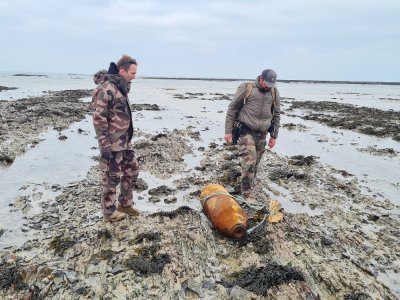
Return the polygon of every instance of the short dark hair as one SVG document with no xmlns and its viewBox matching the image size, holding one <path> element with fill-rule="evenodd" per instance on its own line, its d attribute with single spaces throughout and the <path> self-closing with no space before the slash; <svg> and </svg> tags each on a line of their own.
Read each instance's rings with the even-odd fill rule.
<svg viewBox="0 0 400 300">
<path fill-rule="evenodd" d="M 128 70 L 131 64 L 133 64 L 137 65 L 137 61 L 133 58 L 130 56 L 124 54 L 118 61 L 117 64 L 116 63 L 118 69 L 119 69 L 123 68 L 126 72 Z"/>
</svg>

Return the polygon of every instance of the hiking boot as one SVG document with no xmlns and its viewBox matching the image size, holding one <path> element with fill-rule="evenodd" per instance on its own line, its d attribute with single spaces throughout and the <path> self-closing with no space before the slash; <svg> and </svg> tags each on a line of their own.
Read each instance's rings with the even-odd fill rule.
<svg viewBox="0 0 400 300">
<path fill-rule="evenodd" d="M 134 208 L 133 206 L 127 207 L 118 206 L 117 211 L 122 212 L 120 213 L 124 213 L 131 216 L 138 216 L 140 215 L 140 211 Z"/>
<path fill-rule="evenodd" d="M 127 214 L 120 212 L 116 210 L 112 214 L 106 215 L 104 215 L 104 220 L 107 222 L 112 222 L 119 221 L 123 219 L 127 216 Z"/>
<path fill-rule="evenodd" d="M 255 198 L 251 192 L 247 193 L 243 193 L 243 198 L 244 198 L 246 202 L 251 203 L 256 203 L 256 199 Z"/>
</svg>

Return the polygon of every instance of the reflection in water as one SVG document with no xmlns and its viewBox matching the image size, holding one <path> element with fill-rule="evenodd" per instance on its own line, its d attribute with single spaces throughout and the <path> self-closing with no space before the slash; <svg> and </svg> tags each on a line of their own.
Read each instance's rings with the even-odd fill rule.
<svg viewBox="0 0 400 300">
<path fill-rule="evenodd" d="M 32 212 L 36 212 L 41 201 L 47 201 L 57 195 L 58 185 L 64 186 L 73 181 L 82 180 L 93 163 L 92 156 L 97 155 L 97 151 L 90 149 L 98 144 L 93 137 L 92 127 L 89 118 L 82 121 L 77 123 L 60 133 L 67 136 L 67 140 L 58 140 L 59 132 L 53 130 L 49 130 L 41 135 L 43 141 L 16 159 L 12 165 L 0 169 L 0 188 L 2 192 L 0 204 L 0 228 L 6 229 L 4 236 L 0 242 L 0 247 L 10 244 L 9 236 L 17 240 L 23 237 L 23 232 L 17 224 L 21 224 L 23 216 L 19 209 L 13 209 L 12 208 L 18 196 L 26 198 L 32 207 Z M 77 133 L 79 128 L 84 130 L 83 133 Z M 13 212 L 10 214 L 10 207 Z"/>
</svg>

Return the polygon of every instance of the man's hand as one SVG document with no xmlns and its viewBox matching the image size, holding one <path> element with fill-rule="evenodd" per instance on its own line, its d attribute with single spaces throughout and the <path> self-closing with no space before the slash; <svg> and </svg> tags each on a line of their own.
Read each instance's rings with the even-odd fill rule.
<svg viewBox="0 0 400 300">
<path fill-rule="evenodd" d="M 271 150 L 275 145 L 276 143 L 276 139 L 271 137 L 269 140 L 268 145 L 268 146 Z"/>
<path fill-rule="evenodd" d="M 109 147 L 105 147 L 107 148 L 101 148 L 100 150 L 100 154 L 101 158 L 106 160 L 109 161 L 111 156 L 111 148 Z"/>
<path fill-rule="evenodd" d="M 232 144 L 233 140 L 232 139 L 232 134 L 225 134 L 224 138 L 227 143 L 228 144 Z"/>
</svg>

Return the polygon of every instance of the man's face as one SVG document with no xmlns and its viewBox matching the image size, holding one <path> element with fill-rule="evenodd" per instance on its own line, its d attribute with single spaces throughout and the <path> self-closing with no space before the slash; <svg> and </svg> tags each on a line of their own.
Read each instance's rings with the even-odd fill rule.
<svg viewBox="0 0 400 300">
<path fill-rule="evenodd" d="M 270 88 L 265 80 L 260 77 L 259 83 L 262 88 L 267 90 L 271 89 Z"/>
<path fill-rule="evenodd" d="M 135 79 L 137 70 L 137 65 L 133 64 L 132 63 L 127 71 L 123 70 L 125 69 L 120 69 L 120 71 L 119 72 L 122 77 L 124 77 L 127 82 L 129 82 L 134 79 Z"/>
</svg>

